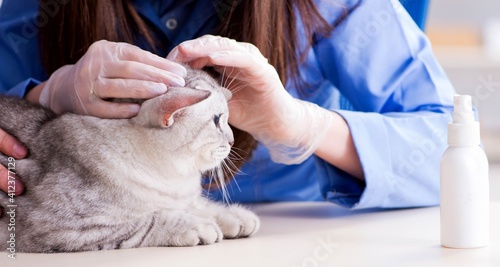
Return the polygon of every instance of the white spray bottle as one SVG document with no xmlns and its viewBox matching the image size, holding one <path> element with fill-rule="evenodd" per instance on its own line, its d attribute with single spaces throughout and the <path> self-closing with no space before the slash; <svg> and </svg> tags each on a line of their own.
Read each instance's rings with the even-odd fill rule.
<svg viewBox="0 0 500 267">
<path fill-rule="evenodd" d="M 470 95 L 455 95 L 454 103 L 453 121 L 448 124 L 448 147 L 442 157 L 440 165 L 440 194 L 441 202 L 440 206 L 441 224 L 441 246 L 453 248 L 474 248 L 486 246 L 489 241 L 489 192 L 488 163 L 486 155 L 480 146 L 480 136 L 479 123 L 475 121 Z"/>
</svg>

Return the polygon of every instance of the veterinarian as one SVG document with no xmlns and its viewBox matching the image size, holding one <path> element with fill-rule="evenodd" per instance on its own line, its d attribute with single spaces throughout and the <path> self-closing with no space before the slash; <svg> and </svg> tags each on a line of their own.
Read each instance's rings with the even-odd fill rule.
<svg viewBox="0 0 500 267">
<path fill-rule="evenodd" d="M 355 0 L 321 1 L 303 0 L 275 1 L 97 1 L 23 1 L 5 0 L 0 10 L 0 93 L 20 96 L 59 112 L 71 112 L 109 118 L 124 118 L 136 115 L 140 106 L 107 102 L 107 98 L 150 98 L 163 93 L 171 86 L 183 85 L 184 68 L 178 63 L 189 63 L 197 67 L 212 66 L 228 80 L 234 79 L 229 87 L 234 93 L 230 108 L 230 124 L 250 133 L 260 144 L 234 181 L 228 185 L 232 200 L 248 202 L 273 201 L 317 201 L 324 200 L 355 209 L 378 207 L 388 208 L 436 205 L 439 200 L 439 159 L 445 147 L 446 126 L 450 118 L 454 89 L 433 55 L 429 41 L 402 6 L 395 0 Z M 0 130 L 0 152 L 18 159 L 27 155 L 27 148 Z M 0 187 L 6 192 L 6 170 L 0 166 Z M 18 193 L 22 191 L 21 177 L 16 182 Z M 226 38 L 206 34 L 215 34 L 230 37 Z M 118 42 L 134 43 L 138 47 Z M 215 189 L 212 196 L 220 197 Z"/>
</svg>

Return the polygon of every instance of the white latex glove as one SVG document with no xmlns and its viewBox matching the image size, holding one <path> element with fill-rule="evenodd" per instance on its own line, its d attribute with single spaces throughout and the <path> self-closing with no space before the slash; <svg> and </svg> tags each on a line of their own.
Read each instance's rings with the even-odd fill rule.
<svg viewBox="0 0 500 267">
<path fill-rule="evenodd" d="M 57 113 L 70 112 L 95 116 L 105 118 L 128 118 L 134 116 L 138 113 L 140 106 L 136 104 L 110 102 L 105 100 L 109 98 L 123 98 L 146 99 L 154 97 L 166 92 L 168 86 L 183 86 L 186 70 L 183 66 L 160 57 L 129 44 L 103 41 L 93 43 L 84 55 L 76 64 L 63 66 L 52 74 L 42 89 L 39 100 L 40 104 L 51 109 Z"/>
<path fill-rule="evenodd" d="M 269 150 L 273 161 L 286 164 L 297 164 L 302 162 L 315 152 L 332 123 L 332 113 L 312 103 L 293 98 L 285 89 L 274 67 L 269 64 L 267 60 L 254 45 L 216 36 L 206 35 L 197 39 L 184 42 L 172 50 L 166 58 L 178 62 L 188 62 L 195 67 L 214 66 L 217 71 L 232 80 L 225 83 L 234 94 L 229 104 L 230 114 L 229 122 L 234 126 L 249 133 L 257 140 L 266 146 Z"/>
</svg>

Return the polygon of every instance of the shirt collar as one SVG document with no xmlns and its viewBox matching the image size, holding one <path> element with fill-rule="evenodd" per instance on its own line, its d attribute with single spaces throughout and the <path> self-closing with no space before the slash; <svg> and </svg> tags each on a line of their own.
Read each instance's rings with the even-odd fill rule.
<svg viewBox="0 0 500 267">
<path fill-rule="evenodd" d="M 196 38 L 206 34 L 213 33 L 215 29 L 220 22 L 219 16 L 217 15 L 215 2 L 211 1 L 189 0 L 180 1 L 170 0 L 131 0 L 132 4 L 141 17 L 146 20 L 157 29 L 156 33 L 161 34 L 169 40 L 170 44 L 166 45 L 165 49 L 169 51 L 174 47 L 184 41 Z M 173 29 L 167 28 L 166 24 L 169 19 L 175 19 L 177 26 Z"/>
</svg>

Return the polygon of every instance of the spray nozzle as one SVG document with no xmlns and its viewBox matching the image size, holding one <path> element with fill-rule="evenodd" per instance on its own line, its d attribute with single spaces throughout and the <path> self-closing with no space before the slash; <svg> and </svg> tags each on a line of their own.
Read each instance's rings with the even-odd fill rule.
<svg viewBox="0 0 500 267">
<path fill-rule="evenodd" d="M 462 124 L 474 122 L 475 121 L 472 107 L 472 103 L 471 96 L 469 95 L 456 95 L 455 94 L 454 99 L 453 124 L 454 123 Z"/>
</svg>

